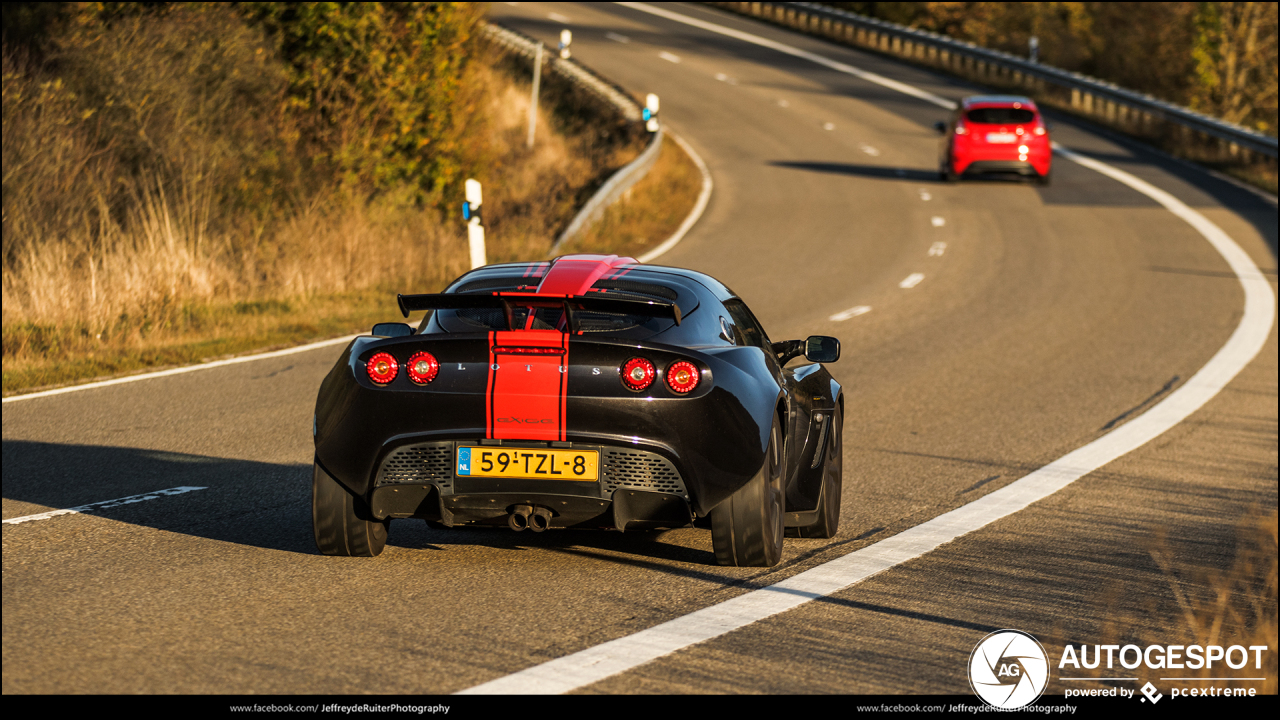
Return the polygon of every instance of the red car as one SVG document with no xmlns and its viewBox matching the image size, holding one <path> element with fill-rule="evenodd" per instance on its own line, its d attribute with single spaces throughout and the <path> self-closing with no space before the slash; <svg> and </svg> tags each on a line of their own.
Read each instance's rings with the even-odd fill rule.
<svg viewBox="0 0 1280 720">
<path fill-rule="evenodd" d="M 940 177 L 952 183 L 963 176 L 985 174 L 1010 174 L 1033 177 L 1040 185 L 1047 185 L 1050 180 L 1052 153 L 1047 125 L 1035 104 L 1030 98 L 1016 96 L 989 95 L 965 97 L 948 123 L 939 122 L 934 126 L 944 137 L 940 162 Z"/>
</svg>

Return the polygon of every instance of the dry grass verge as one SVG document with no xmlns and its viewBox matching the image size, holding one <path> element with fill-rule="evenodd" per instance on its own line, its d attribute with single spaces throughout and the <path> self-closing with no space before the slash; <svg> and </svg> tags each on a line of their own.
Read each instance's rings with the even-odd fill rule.
<svg viewBox="0 0 1280 720">
<path fill-rule="evenodd" d="M 3 390 L 6 394 L 367 330 L 374 321 L 395 317 L 394 293 L 435 291 L 467 269 L 466 231 L 461 219 L 392 192 L 370 198 L 336 187 L 321 189 L 285 214 L 264 223 L 220 201 L 206 174 L 180 171 L 166 182 L 157 176 L 139 177 L 123 207 L 107 212 L 92 201 L 120 182 L 110 166 L 89 174 L 101 157 L 76 123 L 50 124 L 48 114 L 72 103 L 55 82 L 44 83 L 5 53 L 5 146 L 6 236 L 3 275 Z M 646 134 L 607 111 L 566 81 L 545 77 L 535 148 L 525 148 L 530 69 L 506 56 L 494 55 L 474 70 L 487 93 L 473 120 L 487 159 L 476 175 L 484 184 L 490 262 L 542 258 L 583 200 L 642 149 Z M 47 200 L 58 187 L 74 187 L 86 201 L 74 207 Z M 20 152 L 36 140 L 57 153 Z M 22 156 L 21 172 L 9 161 Z"/>
<path fill-rule="evenodd" d="M 274 276 L 270 291 L 223 293 L 237 273 L 219 265 L 217 240 L 201 234 L 190 209 L 157 194 L 146 207 L 151 219 L 140 243 L 123 242 L 95 257 L 75 257 L 64 249 L 32 258 L 26 265 L 40 272 L 5 276 L 5 299 L 3 391 L 9 394 L 302 343 L 367 330 L 373 323 L 397 318 L 395 292 L 434 292 L 467 269 L 465 232 L 429 211 L 404 207 L 352 204 L 339 211 L 314 208 L 297 216 L 281 233 L 276 256 L 259 260 L 259 277 Z M 498 262 L 544 257 L 558 228 L 566 224 L 581 196 L 588 196 L 607 171 L 627 163 L 637 151 L 633 145 L 614 150 L 606 160 L 592 162 L 573 137 L 554 131 L 555 117 L 541 117 L 538 140 L 532 153 L 523 148 L 529 93 L 515 81 L 495 94 L 492 121 L 497 130 L 494 146 L 508 172 L 486 183 L 489 259 Z M 599 252 L 636 256 L 670 236 L 693 208 L 702 181 L 696 164 L 672 141 L 665 142 L 654 168 L 582 238 L 562 252 Z M 159 293 L 147 317 L 132 317 L 105 301 L 129 290 Z M 108 281 L 123 285 L 113 291 L 102 285 Z"/>
<path fill-rule="evenodd" d="M 1072 677 L 1109 677 L 1121 673 L 1137 677 L 1135 688 L 1150 682 L 1167 695 L 1173 686 L 1179 689 L 1240 688 L 1274 696 L 1277 692 L 1277 606 L 1278 578 L 1277 511 L 1250 513 L 1238 524 L 1236 550 L 1230 564 L 1219 567 L 1195 566 L 1179 560 L 1169 541 L 1162 534 L 1153 541 L 1148 552 L 1167 583 L 1167 593 L 1150 597 L 1141 607 L 1125 602 L 1114 587 L 1099 602 L 1105 622 L 1098 632 L 1098 638 L 1085 640 L 1092 660 L 1097 655 L 1093 645 L 1182 646 L 1181 663 L 1191 660 L 1184 648 L 1195 645 L 1247 648 L 1265 645 L 1261 669 L 1255 668 L 1255 652 L 1248 651 L 1245 666 L 1233 671 L 1221 660 L 1200 669 L 1150 669 L 1144 663 L 1133 669 L 1122 669 L 1118 660 L 1109 671 L 1104 660 L 1096 669 L 1068 669 Z M 1045 644 L 1053 662 L 1062 657 L 1066 641 L 1060 628 Z M 1262 677 L 1262 681 L 1219 679 L 1208 683 L 1207 678 Z M 1160 679 L 1169 676 L 1206 679 L 1179 682 Z M 1113 684 L 1099 679 L 1095 687 L 1107 687 Z M 1079 640 L 1071 642 L 1079 653 Z"/>
</svg>

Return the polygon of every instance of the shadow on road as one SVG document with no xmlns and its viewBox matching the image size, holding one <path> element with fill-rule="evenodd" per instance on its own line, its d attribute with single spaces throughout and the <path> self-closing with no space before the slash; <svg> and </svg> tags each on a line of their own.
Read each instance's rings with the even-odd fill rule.
<svg viewBox="0 0 1280 720">
<path fill-rule="evenodd" d="M 310 527 L 311 466 L 254 462 L 133 448 L 59 444 L 24 441 L 5 441 L 2 446 L 4 499 L 35 505 L 19 514 L 35 514 L 51 509 L 70 508 L 179 487 L 199 487 L 203 490 L 89 511 L 93 515 L 152 528 L 255 547 L 310 554 L 316 553 Z M 52 518 L 38 523 L 57 523 L 63 518 Z"/>
<path fill-rule="evenodd" d="M 310 465 L 265 463 L 132 448 L 8 441 L 3 443 L 4 498 L 33 505 L 15 512 L 18 516 L 80 506 L 180 487 L 197 487 L 205 489 L 88 511 L 92 515 L 136 525 L 252 547 L 313 555 L 317 554 L 311 528 L 311 469 Z M 628 558 L 613 557 L 625 563 L 681 563 L 715 565 L 707 531 L 693 530 L 702 542 L 678 544 L 660 541 L 663 532 L 622 533 L 584 529 L 556 530 L 541 534 L 488 527 L 433 529 L 420 520 L 406 519 L 392 522 L 388 546 L 437 551 L 447 546 L 475 546 L 518 551 L 527 547 L 600 557 L 619 552 Z M 35 521 L 54 524 L 62 518 Z"/>
</svg>

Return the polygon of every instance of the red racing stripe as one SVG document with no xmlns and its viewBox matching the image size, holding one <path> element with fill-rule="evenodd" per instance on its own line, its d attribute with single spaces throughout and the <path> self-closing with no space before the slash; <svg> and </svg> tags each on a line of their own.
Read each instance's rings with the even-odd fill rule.
<svg viewBox="0 0 1280 720">
<path fill-rule="evenodd" d="M 573 255 L 560 258 L 554 262 L 540 284 L 538 290 L 538 294 L 554 294 L 572 296 L 584 295 L 592 285 L 607 273 L 622 266 L 637 263 L 633 258 L 621 258 L 615 255 L 604 256 L 598 255 Z"/>
<path fill-rule="evenodd" d="M 489 335 L 488 374 L 485 399 L 486 411 L 486 437 L 492 438 L 494 430 L 493 415 L 493 392 L 495 377 L 495 359 L 492 349 L 495 343 L 495 333 L 490 331 Z"/>
<path fill-rule="evenodd" d="M 567 384 L 567 362 L 568 334 L 555 330 L 494 331 L 490 336 L 490 377 L 487 401 L 489 405 L 488 438 L 554 441 L 565 439 L 565 415 Z M 562 351 L 555 354 L 530 354 L 518 352 L 523 348 L 555 349 Z"/>
</svg>

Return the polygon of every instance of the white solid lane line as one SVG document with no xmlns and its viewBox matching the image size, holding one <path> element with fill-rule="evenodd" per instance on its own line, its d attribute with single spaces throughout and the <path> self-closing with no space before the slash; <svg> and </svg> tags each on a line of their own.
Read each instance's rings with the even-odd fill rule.
<svg viewBox="0 0 1280 720">
<path fill-rule="evenodd" d="M 41 520 L 63 515 L 84 513 L 152 500 L 162 497 L 175 495 L 206 489 L 206 487 L 181 486 L 163 490 L 88 504 L 71 508 L 55 510 L 3 520 L 3 524 L 9 525 Z"/>
<path fill-rule="evenodd" d="M 903 289 L 910 289 L 915 287 L 924 279 L 924 275 L 921 273 L 913 273 L 899 283 L 899 287 Z"/>
<path fill-rule="evenodd" d="M 255 354 L 195 365 L 181 367 L 72 386 L 3 398 L 3 403 L 8 403 L 91 389 L 175 375 L 305 352 L 329 346 L 349 343 L 359 335 L 351 335 L 307 344 L 281 350 Z"/>
<path fill-rule="evenodd" d="M 872 308 L 870 306 L 860 305 L 830 316 L 828 320 L 839 322 L 870 312 Z"/>
<path fill-rule="evenodd" d="M 641 263 L 648 263 L 659 257 L 677 245 L 700 218 L 708 205 L 714 185 L 709 169 L 703 159 L 683 138 L 667 127 L 663 131 L 679 145 L 698 167 L 702 181 L 700 192 L 694 207 L 672 236 L 658 246 L 640 256 L 637 261 Z"/>
<path fill-rule="evenodd" d="M 1058 147 L 1060 154 L 1147 195 L 1200 232 L 1220 253 L 1238 277 L 1245 294 L 1244 314 L 1229 341 L 1187 382 L 1149 410 L 1094 441 L 986 496 L 893 536 L 782 581 L 642 631 L 464 690 L 461 694 L 548 694 L 569 692 L 841 590 L 1021 510 L 1154 439 L 1203 406 L 1242 370 L 1264 346 L 1275 318 L 1275 298 L 1269 282 L 1242 248 L 1208 219 L 1169 194 L 1125 172 Z M 763 39 L 639 3 L 620 4 L 751 42 Z M 770 46 L 794 56 L 817 56 L 767 40 Z M 919 98 L 923 92 L 912 88 L 908 94 Z M 830 68 L 833 61 L 813 60 Z"/>
</svg>

